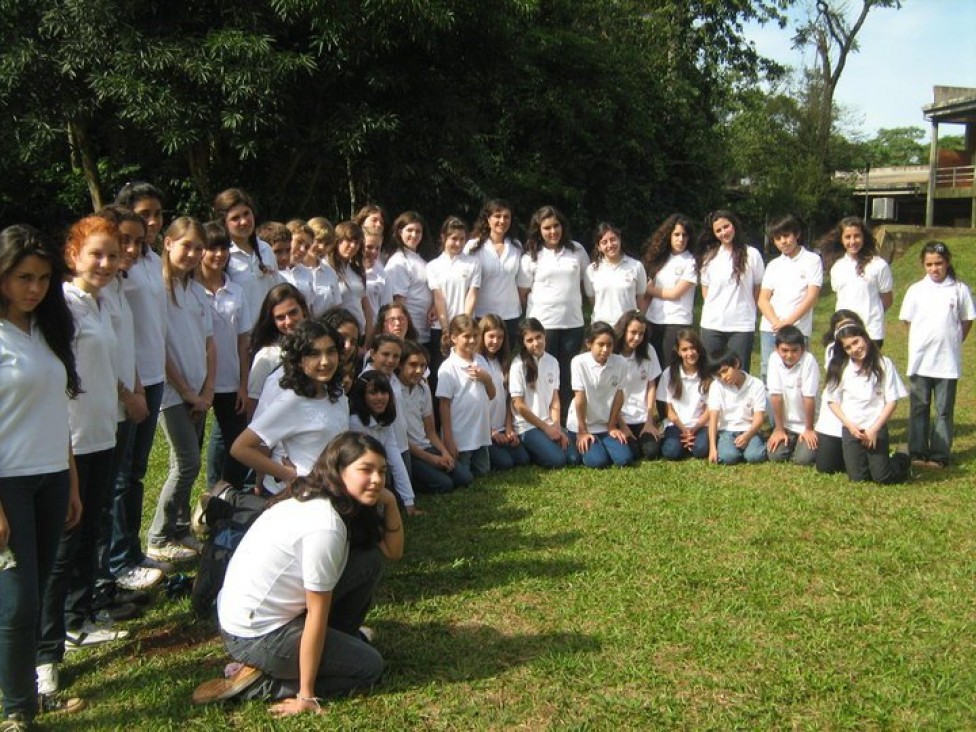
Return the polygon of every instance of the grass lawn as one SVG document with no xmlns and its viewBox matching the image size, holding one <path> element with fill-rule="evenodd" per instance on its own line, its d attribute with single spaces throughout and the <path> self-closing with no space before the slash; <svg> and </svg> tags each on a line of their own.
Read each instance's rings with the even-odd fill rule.
<svg viewBox="0 0 976 732">
<path fill-rule="evenodd" d="M 73 718 L 43 720 L 55 729 L 406 729 L 896 728 L 961 729 L 976 727 L 976 619 L 974 577 L 976 493 L 976 386 L 972 377 L 962 379 L 957 400 L 956 465 L 944 471 L 925 472 L 902 486 L 851 485 L 846 479 L 788 465 L 722 467 L 696 462 L 654 462 L 612 471 L 522 469 L 481 480 L 473 488 L 445 497 L 419 499 L 428 513 L 407 522 L 407 555 L 388 572 L 369 622 L 379 634 L 377 645 L 390 664 L 389 680 L 371 696 L 330 702 L 325 720 L 307 716 L 273 723 L 264 704 L 194 707 L 188 702 L 195 684 L 220 673 L 228 659 L 210 626 L 195 622 L 186 600 L 158 602 L 146 617 L 131 624 L 131 641 L 70 656 L 62 672 L 63 686 L 89 700 L 91 708 Z M 917 246 L 893 266 L 897 285 L 885 349 L 904 374 L 906 330 L 895 322 L 905 288 L 921 276 Z M 976 238 L 948 240 L 960 276 L 976 285 Z M 157 490 L 165 472 L 166 444 L 159 437 L 148 487 Z M 904 445 L 907 399 L 893 418 L 892 443 Z M 817 329 L 822 332 L 834 302 L 828 294 L 818 306 Z M 966 368 L 976 365 L 973 338 L 965 346 Z"/>
</svg>

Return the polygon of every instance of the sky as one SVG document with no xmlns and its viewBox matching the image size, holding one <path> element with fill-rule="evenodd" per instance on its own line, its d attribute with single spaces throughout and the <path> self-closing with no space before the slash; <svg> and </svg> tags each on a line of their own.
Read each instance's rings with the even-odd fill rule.
<svg viewBox="0 0 976 732">
<path fill-rule="evenodd" d="M 849 56 L 834 99 L 848 112 L 848 131 L 866 139 L 873 137 L 879 129 L 912 126 L 922 127 L 928 136 L 930 126 L 920 107 L 933 102 L 933 85 L 976 87 L 976 0 L 904 0 L 900 9 L 876 8 L 871 10 L 857 38 L 860 50 Z M 745 29 L 746 37 L 753 41 L 760 54 L 797 69 L 804 64 L 804 54 L 791 48 L 792 26 L 781 30 L 774 25 L 748 24 Z M 964 127 L 957 125 L 939 125 L 939 135 L 962 135 Z M 860 8 L 860 0 L 848 0 L 849 8 Z M 812 64 L 812 55 L 807 51 L 806 63 Z"/>
</svg>

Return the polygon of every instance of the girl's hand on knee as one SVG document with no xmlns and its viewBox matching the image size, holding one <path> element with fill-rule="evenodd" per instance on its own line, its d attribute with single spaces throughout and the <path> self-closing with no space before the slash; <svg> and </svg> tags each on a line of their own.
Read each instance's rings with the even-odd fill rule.
<svg viewBox="0 0 976 732">
<path fill-rule="evenodd" d="M 586 433 L 578 433 L 576 441 L 578 451 L 582 454 L 586 453 L 595 440 L 595 438 L 592 434 Z"/>
<path fill-rule="evenodd" d="M 628 435 L 623 430 L 619 429 L 611 429 L 609 432 L 610 437 L 622 444 L 627 444 L 628 439 Z M 631 439 L 633 436 L 631 432 Z"/>
</svg>

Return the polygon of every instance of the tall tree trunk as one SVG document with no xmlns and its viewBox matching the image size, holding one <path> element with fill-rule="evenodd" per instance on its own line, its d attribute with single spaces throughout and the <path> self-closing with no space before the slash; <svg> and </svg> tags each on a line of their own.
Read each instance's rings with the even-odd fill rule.
<svg viewBox="0 0 976 732">
<path fill-rule="evenodd" d="M 83 123 L 73 120 L 68 122 L 68 131 L 72 154 L 72 164 L 80 166 L 88 188 L 93 210 L 98 212 L 105 203 L 103 188 L 97 165 L 97 159 L 89 136 Z"/>
</svg>

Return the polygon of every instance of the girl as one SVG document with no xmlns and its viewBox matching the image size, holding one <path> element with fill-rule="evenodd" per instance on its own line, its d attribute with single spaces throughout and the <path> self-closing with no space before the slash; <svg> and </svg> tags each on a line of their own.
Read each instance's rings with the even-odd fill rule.
<svg viewBox="0 0 976 732">
<path fill-rule="evenodd" d="M 247 393 L 248 400 L 247 413 L 249 419 L 254 415 L 265 384 L 270 374 L 281 366 L 281 354 L 280 339 L 292 332 L 304 320 L 309 317 L 308 307 L 302 294 L 290 283 L 279 284 L 269 292 L 262 304 L 258 319 L 250 335 L 249 351 L 250 359 Z"/>
<path fill-rule="evenodd" d="M 623 385 L 627 376 L 627 364 L 621 356 L 613 353 L 614 343 L 614 331 L 609 325 L 598 321 L 590 325 L 585 342 L 586 350 L 572 360 L 572 384 L 574 399 L 568 415 L 566 425 L 570 438 L 570 462 L 578 462 L 571 455 L 577 450 L 584 466 L 596 468 L 628 465 L 634 458 L 627 444 L 627 435 L 622 429 L 621 410 L 624 400 Z"/>
<path fill-rule="evenodd" d="M 279 274 L 283 281 L 293 284 L 304 296 L 312 315 L 321 314 L 328 307 L 338 302 L 338 288 L 322 291 L 316 289 L 313 269 L 305 265 L 308 250 L 314 238 L 314 231 L 301 219 L 293 219 L 284 225 L 288 235 L 288 260 L 283 266 L 279 261 Z"/>
<path fill-rule="evenodd" d="M 206 291 L 193 276 L 205 249 L 206 234 L 201 224 L 190 217 L 179 217 L 168 227 L 164 241 L 163 278 L 167 290 L 166 381 L 161 407 L 162 427 L 170 446 L 169 473 L 160 493 L 154 517 L 149 531 L 147 555 L 158 561 L 172 562 L 190 559 L 198 554 L 203 545 L 190 533 L 190 493 L 200 468 L 200 449 L 207 413 L 213 402 L 216 361 L 211 312 Z"/>
<path fill-rule="evenodd" d="M 363 251 L 363 263 L 366 275 L 366 290 L 373 313 L 378 313 L 381 307 L 392 302 L 392 295 L 389 289 L 384 265 L 380 260 L 380 255 L 382 243 L 382 234 L 368 233 L 364 230 Z"/>
<path fill-rule="evenodd" d="M 800 222 L 790 214 L 773 222 L 767 229 L 768 246 L 779 251 L 780 255 L 770 262 L 764 273 L 757 305 L 762 314 L 760 323 L 761 373 L 765 382 L 770 357 L 775 349 L 776 332 L 783 326 L 795 325 L 809 342 L 813 325 L 813 309 L 819 297 L 823 276 L 822 262 L 819 256 L 802 246 Z"/>
<path fill-rule="evenodd" d="M 313 236 L 305 257 L 304 264 L 311 272 L 314 295 L 312 301 L 316 318 L 327 310 L 341 305 L 341 296 L 338 277 L 326 260 L 326 252 L 333 246 L 335 229 L 325 217 L 314 217 L 307 222 Z"/>
<path fill-rule="evenodd" d="M 241 189 L 231 187 L 217 195 L 213 203 L 214 217 L 222 221 L 232 241 L 230 259 L 227 270 L 231 280 L 243 288 L 248 306 L 248 311 L 244 321 L 248 328 L 253 328 L 258 318 L 262 302 L 269 291 L 280 282 L 277 263 L 272 247 L 256 236 L 255 229 L 256 208 L 253 199 Z"/>
<path fill-rule="evenodd" d="M 525 251 L 521 258 L 518 284 L 520 296 L 526 307 L 526 316 L 536 318 L 546 329 L 546 350 L 555 356 L 560 367 L 561 408 L 567 411 L 572 397 L 570 365 L 583 344 L 582 276 L 590 261 L 582 246 L 571 239 L 567 222 L 561 213 L 550 205 L 535 211 L 530 221 Z"/>
<path fill-rule="evenodd" d="M 458 217 L 450 216 L 443 223 L 440 234 L 442 254 L 427 265 L 427 283 L 433 296 L 434 307 L 437 315 L 437 323 L 431 330 L 432 343 L 439 343 L 454 317 L 460 315 L 473 316 L 481 283 L 481 265 L 476 259 L 462 252 L 466 236 L 466 227 Z M 441 363 L 435 358 L 431 366 L 432 371 L 437 372 Z"/>
<path fill-rule="evenodd" d="M 411 457 L 410 468 L 413 487 L 416 492 L 443 493 L 472 484 L 473 478 L 470 469 L 455 460 L 437 434 L 434 423 L 431 392 L 424 379 L 428 366 L 428 361 L 425 349 L 412 341 L 404 341 L 398 377 L 402 385 L 402 399 L 398 399 L 398 407 L 402 406 L 407 433 L 408 445 Z"/>
<path fill-rule="evenodd" d="M 232 445 L 231 454 L 242 463 L 264 475 L 263 490 L 272 495 L 280 493 L 294 477 L 308 475 L 319 456 L 333 438 L 348 428 L 349 412 L 347 400 L 341 389 L 340 359 L 343 350 L 342 339 L 335 329 L 318 319 L 310 319 L 302 322 L 282 343 L 283 375 L 280 380 L 281 391 L 278 397 L 265 406 Z M 266 453 L 269 447 L 272 451 L 271 457 Z"/>
<path fill-rule="evenodd" d="M 81 392 L 72 344 L 76 329 L 62 289 L 64 265 L 57 248 L 44 240 L 38 230 L 28 226 L 10 226 L 0 232 L 0 431 L 5 436 L 0 442 L 0 551 L 9 550 L 17 564 L 0 571 L 0 687 L 3 695 L 3 720 L 23 723 L 25 730 L 39 710 L 39 702 L 48 710 L 78 711 L 84 707 L 83 700 L 37 696 L 36 669 L 40 599 L 50 575 L 63 531 L 74 531 L 83 512 L 72 455 L 69 425 L 69 400 Z"/>
<path fill-rule="evenodd" d="M 923 245 L 920 258 L 926 274 L 921 280 L 908 288 L 898 317 L 909 325 L 908 367 L 907 371 L 910 381 L 910 418 L 908 424 L 909 451 L 912 459 L 928 467 L 945 467 L 949 461 L 954 432 L 953 418 L 957 381 L 961 374 L 962 344 L 970 331 L 974 317 L 974 306 L 970 288 L 957 280 L 949 248 L 943 242 L 931 241 Z M 930 413 L 934 397 L 935 418 L 930 430 Z"/>
<path fill-rule="evenodd" d="M 76 222 L 69 231 L 65 247 L 65 261 L 73 275 L 71 280 L 63 284 L 64 296 L 74 320 L 74 339 L 72 346 L 83 392 L 70 402 L 68 419 L 80 498 L 83 508 L 81 523 L 62 534 L 51 574 L 43 593 L 37 655 L 40 695 L 58 692 L 58 668 L 64 656 L 66 646 L 77 647 L 114 640 L 128 634 L 96 626 L 92 621 L 98 534 L 110 494 L 112 454 L 114 449 L 117 418 L 118 386 L 116 363 L 117 340 L 111 319 L 111 309 L 101 291 L 113 282 L 118 271 L 119 235 L 116 224 L 103 217 L 90 216 Z"/>
<path fill-rule="evenodd" d="M 459 315 L 452 318 L 441 349 L 447 358 L 439 368 L 436 394 L 438 398 L 443 442 L 451 456 L 475 475 L 488 474 L 490 467 L 488 447 L 491 443 L 491 432 L 489 415 L 490 403 L 497 395 L 486 359 L 477 353 L 479 334 L 478 328 L 471 316 Z"/>
<path fill-rule="evenodd" d="M 388 459 L 388 466 L 392 485 L 400 501 L 410 516 L 415 514 L 415 496 L 406 467 L 402 459 L 393 428 L 397 413 L 393 387 L 386 375 L 377 370 L 365 372 L 356 378 L 349 396 L 350 408 L 349 428 L 354 431 L 371 435 L 382 444 Z"/>
<path fill-rule="evenodd" d="M 842 440 L 843 425 L 830 409 L 827 399 L 827 389 L 821 392 L 819 408 L 815 428 L 818 446 L 815 464 L 818 472 L 831 474 L 845 471 L 843 455 Z M 842 309 L 834 312 L 821 342 L 825 349 L 824 363 L 825 368 L 829 366 L 834 348 L 834 344 L 838 330 L 845 325 L 856 324 L 863 329 L 863 323 L 857 314 L 850 310 Z"/>
<path fill-rule="evenodd" d="M 325 262 L 334 270 L 339 281 L 339 290 L 341 298 L 341 306 L 353 314 L 357 320 L 360 333 L 366 342 L 371 340 L 374 316 L 366 291 L 366 278 L 362 255 L 363 236 L 361 226 L 351 221 L 346 221 L 336 226 L 334 244 L 326 252 Z"/>
<path fill-rule="evenodd" d="M 720 210 L 707 215 L 699 244 L 701 253 L 697 265 L 703 300 L 701 315 L 701 339 L 710 354 L 730 349 L 738 355 L 742 370 L 749 372 L 756 325 L 756 304 L 764 272 L 762 257 L 756 248 L 747 245 L 741 223 L 731 211 Z"/>
<path fill-rule="evenodd" d="M 822 239 L 820 245 L 825 267 L 830 273 L 831 288 L 837 293 L 836 308 L 853 310 L 861 317 L 870 336 L 880 348 L 883 344 L 885 332 L 884 313 L 892 304 L 893 277 L 887 262 L 877 254 L 877 247 L 873 234 L 859 217 L 846 217 L 840 221 L 837 227 Z"/>
<path fill-rule="evenodd" d="M 138 568 L 172 571 L 172 564 L 158 562 L 144 554 L 140 540 L 144 497 L 144 481 L 155 436 L 164 389 L 166 355 L 165 351 L 167 299 L 163 276 L 162 260 L 152 247 L 157 244 L 163 221 L 162 215 L 163 197 L 160 191 L 147 182 L 126 183 L 117 195 L 115 203 L 127 207 L 142 218 L 145 225 L 145 239 L 140 255 L 127 271 L 123 286 L 125 298 L 132 311 L 133 322 L 140 325 L 133 330 L 137 374 L 145 395 L 147 417 L 136 425 L 118 460 L 115 490 L 116 520 L 123 523 L 116 525 L 110 550 L 112 571 L 120 580 L 120 586 L 126 587 L 127 578 L 139 580 Z M 134 583 L 126 589 L 139 589 Z M 117 510 L 124 503 L 124 511 Z"/>
<path fill-rule="evenodd" d="M 386 269 L 390 290 L 395 302 L 405 306 L 418 333 L 418 342 L 422 344 L 430 343 L 430 324 L 432 317 L 436 317 L 433 307 L 433 297 L 427 284 L 426 262 L 418 250 L 422 247 L 425 233 L 425 224 L 418 213 L 411 211 L 403 212 L 394 222 L 389 246 L 393 248 L 386 263 Z M 439 343 L 434 345 L 439 348 Z"/>
<path fill-rule="evenodd" d="M 388 333 L 396 336 L 403 340 L 418 342 L 418 333 L 412 322 L 409 313 L 402 304 L 394 302 L 380 307 L 374 332 Z"/>
<path fill-rule="evenodd" d="M 498 314 L 505 321 L 506 343 L 516 343 L 521 309 L 518 292 L 517 279 L 522 248 L 521 243 L 510 235 L 512 222 L 512 209 L 508 203 L 499 199 L 493 199 L 484 204 L 472 229 L 472 238 L 465 244 L 465 252 L 479 260 L 482 272 L 482 284 L 474 310 L 475 317 L 479 319 L 490 313 Z"/>
<path fill-rule="evenodd" d="M 491 444 L 489 448 L 490 465 L 493 470 L 508 470 L 515 466 L 528 464 L 530 459 L 514 428 L 510 398 L 505 387 L 509 355 L 504 321 L 497 315 L 488 313 L 479 321 L 480 339 L 480 353 L 485 358 L 495 388 L 496 396 L 490 403 L 489 419 L 491 430 Z"/>
<path fill-rule="evenodd" d="M 326 312 L 321 319 L 337 331 L 343 339 L 343 350 L 341 367 L 343 382 L 343 386 L 347 393 L 353 379 L 361 372 L 360 348 L 363 342 L 357 318 L 349 311 L 340 307 L 335 307 Z"/>
<path fill-rule="evenodd" d="M 650 342 L 661 364 L 666 362 L 674 352 L 677 331 L 689 328 L 693 321 L 693 310 L 697 277 L 694 257 L 689 250 L 689 244 L 692 240 L 693 232 L 690 220 L 681 214 L 671 214 L 652 235 L 644 247 L 642 260 L 648 279 L 645 295 L 647 299 L 646 315 L 651 327 Z"/>
<path fill-rule="evenodd" d="M 205 289 L 210 306 L 217 363 L 214 387 L 213 405 L 215 420 L 210 432 L 207 468 L 207 485 L 211 487 L 222 479 L 239 488 L 243 485 L 247 472 L 244 466 L 230 456 L 227 449 L 247 425 L 247 390 L 249 371 L 248 347 L 250 330 L 244 321 L 247 311 L 243 290 L 225 275 L 230 252 L 230 240 L 222 224 L 216 221 L 205 223 L 206 246 L 197 271 L 197 278 Z"/>
<path fill-rule="evenodd" d="M 902 452 L 889 457 L 889 438 L 887 424 L 897 405 L 897 400 L 908 395 L 890 359 L 881 355 L 877 345 L 866 330 L 855 324 L 846 324 L 838 329 L 826 379 L 827 400 L 831 410 L 843 425 L 842 446 L 845 469 L 851 481 L 873 481 L 879 483 L 896 483 L 906 479 L 911 459 Z"/>
<path fill-rule="evenodd" d="M 696 331 L 692 329 L 680 329 L 675 335 L 675 345 L 671 355 L 669 368 L 662 374 L 658 389 L 666 404 L 668 422 L 665 428 L 661 444 L 661 456 L 669 460 L 678 460 L 689 455 L 702 459 L 707 458 L 709 452 L 708 429 L 708 412 L 706 406 L 706 396 L 710 382 L 708 361 L 705 349 Z"/>
<path fill-rule="evenodd" d="M 643 264 L 623 252 L 620 229 L 609 223 L 603 222 L 596 227 L 591 262 L 584 271 L 584 288 L 593 305 L 591 320 L 615 324 L 625 312 L 643 308 L 647 279 Z"/>
<path fill-rule="evenodd" d="M 278 716 L 323 711 L 320 698 L 369 689 L 380 681 L 385 665 L 379 653 L 359 636 L 359 628 L 369 608 L 382 567 L 382 557 L 397 561 L 403 553 L 404 529 L 394 496 L 384 488 L 386 461 L 382 446 L 370 436 L 345 431 L 317 458 L 308 476 L 294 479 L 286 492 L 261 514 L 244 537 L 231 560 L 217 606 L 221 632 L 227 652 L 244 666 L 232 677 L 212 680 L 198 686 L 192 698 L 198 703 L 227 699 L 242 693 L 247 697 L 280 700 L 270 710 Z"/>
<path fill-rule="evenodd" d="M 622 430 L 627 437 L 634 459 L 653 459 L 659 457 L 661 433 L 655 421 L 657 380 L 661 373 L 661 367 L 656 355 L 649 347 L 650 326 L 644 316 L 637 309 L 624 314 L 615 325 L 615 350 L 624 358 L 627 368 L 626 378 L 622 385 L 624 400 L 621 410 Z"/>
<path fill-rule="evenodd" d="M 379 205 L 373 204 L 366 204 L 357 212 L 353 219 L 358 225 L 362 227 L 365 233 L 378 235 L 382 241 L 385 231 L 385 214 L 383 210 Z"/>
<path fill-rule="evenodd" d="M 519 331 L 520 352 L 513 360 L 509 370 L 509 388 L 514 416 L 514 428 L 534 464 L 549 468 L 560 468 L 566 465 L 569 459 L 569 437 L 560 425 L 559 367 L 555 357 L 546 352 L 546 336 L 544 328 L 537 319 L 527 318 L 520 324 Z"/>
</svg>

